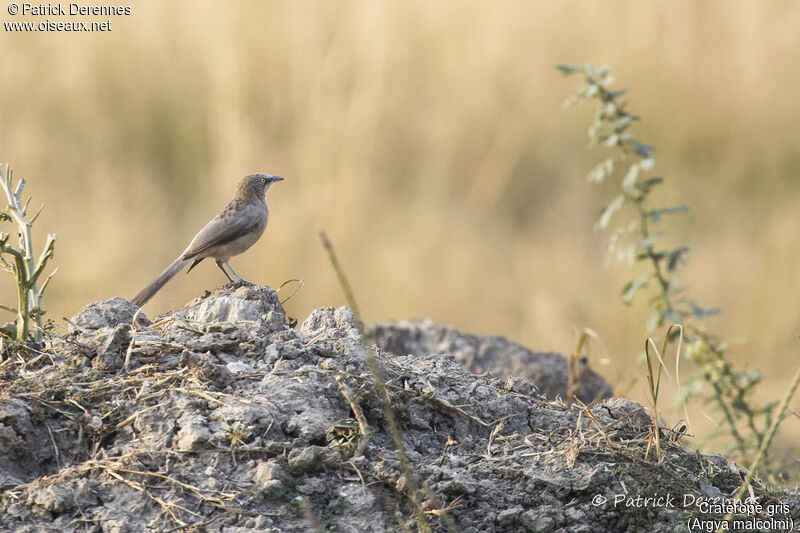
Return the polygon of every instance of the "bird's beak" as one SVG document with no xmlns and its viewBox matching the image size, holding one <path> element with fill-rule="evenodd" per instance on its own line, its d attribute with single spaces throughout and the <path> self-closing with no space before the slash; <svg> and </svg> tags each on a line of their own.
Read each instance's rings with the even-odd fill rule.
<svg viewBox="0 0 800 533">
<path fill-rule="evenodd" d="M 284 179 L 283 177 L 277 176 L 271 176 L 273 182 L 283 181 Z"/>
</svg>

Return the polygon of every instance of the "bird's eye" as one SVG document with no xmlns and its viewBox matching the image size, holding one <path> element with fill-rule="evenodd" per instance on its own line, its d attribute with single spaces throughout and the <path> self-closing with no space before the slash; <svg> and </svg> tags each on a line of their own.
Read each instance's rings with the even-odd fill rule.
<svg viewBox="0 0 800 533">
<path fill-rule="evenodd" d="M 266 178 L 261 178 L 261 182 L 264 183 L 266 183 L 267 182 Z"/>
</svg>

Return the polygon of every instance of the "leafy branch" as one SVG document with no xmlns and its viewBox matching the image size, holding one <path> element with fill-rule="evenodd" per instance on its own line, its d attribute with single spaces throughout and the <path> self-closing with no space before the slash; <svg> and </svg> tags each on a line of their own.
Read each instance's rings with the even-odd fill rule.
<svg viewBox="0 0 800 533">
<path fill-rule="evenodd" d="M 720 430 L 710 437 L 727 436 L 731 442 L 727 452 L 735 458 L 749 464 L 764 442 L 773 420 L 774 403 L 758 407 L 751 397 L 762 377 L 758 372 L 737 370 L 727 358 L 728 344 L 707 331 L 701 320 L 720 311 L 717 307 L 703 307 L 686 295 L 680 276 L 688 261 L 689 246 L 660 246 L 665 234 L 660 229 L 662 222 L 672 215 L 684 213 L 692 209 L 685 205 L 654 207 L 653 191 L 664 182 L 663 178 L 652 173 L 655 166 L 654 148 L 636 138 L 630 130 L 640 117 L 629 111 L 624 97 L 628 90 L 611 88 L 614 80 L 608 67 L 561 65 L 556 67 L 566 76 L 577 75 L 583 78 L 582 86 L 567 100 L 566 105 L 582 102 L 594 102 L 595 111 L 588 133 L 591 145 L 604 147 L 611 153 L 592 169 L 586 178 L 590 183 L 599 184 L 613 178 L 619 179 L 619 191 L 601 211 L 595 225 L 596 229 L 611 231 L 608 250 L 610 257 L 644 266 L 643 272 L 622 287 L 621 296 L 624 303 L 629 305 L 642 290 L 649 291 L 649 304 L 653 312 L 647 324 L 648 331 L 670 324 L 684 324 L 685 355 L 696 364 L 697 370 L 690 380 L 690 390 L 702 390 L 701 383 L 706 383 L 710 391 L 702 395 L 703 401 L 721 413 Z M 781 468 L 764 460 L 765 467 L 773 482 Z M 612 221 L 621 219 L 624 212 L 631 215 L 612 228 Z M 700 392 L 688 393 L 697 396 Z"/>
</svg>

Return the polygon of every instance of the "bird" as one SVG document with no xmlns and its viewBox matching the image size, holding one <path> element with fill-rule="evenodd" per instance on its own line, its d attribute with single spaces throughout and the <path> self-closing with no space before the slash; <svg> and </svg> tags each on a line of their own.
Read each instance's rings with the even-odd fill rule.
<svg viewBox="0 0 800 533">
<path fill-rule="evenodd" d="M 144 305 L 169 281 L 188 264 L 191 263 L 187 273 L 203 260 L 207 258 L 213 258 L 230 282 L 248 283 L 235 270 L 230 263 L 229 259 L 246 251 L 261 237 L 268 223 L 268 208 L 265 194 L 272 184 L 285 178 L 264 173 L 254 173 L 243 178 L 238 184 L 232 199 L 221 209 L 219 213 L 198 232 L 183 252 L 155 278 L 129 301 L 138 308 Z M 226 265 L 236 279 L 225 270 Z"/>
</svg>

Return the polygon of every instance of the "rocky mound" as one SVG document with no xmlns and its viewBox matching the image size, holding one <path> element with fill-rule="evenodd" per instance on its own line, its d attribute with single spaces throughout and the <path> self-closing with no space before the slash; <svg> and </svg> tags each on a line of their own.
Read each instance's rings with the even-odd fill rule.
<svg viewBox="0 0 800 533">
<path fill-rule="evenodd" d="M 583 409 L 547 399 L 529 380 L 472 375 L 452 354 L 419 350 L 376 351 L 377 362 L 392 402 L 417 492 L 411 494 L 353 317 L 347 308 L 315 310 L 297 331 L 289 327 L 275 293 L 267 287 L 224 288 L 152 323 L 119 298 L 90 305 L 70 321 L 70 333 L 54 338 L 45 352 L 4 358 L 0 370 L 0 532 L 78 531 L 101 532 L 192 531 L 200 532 L 415 531 L 423 520 L 434 531 L 684 531 L 688 520 L 720 518 L 718 509 L 684 505 L 687 495 L 695 500 L 730 496 L 742 481 L 742 471 L 721 457 L 693 452 L 664 437 L 665 458 L 659 463 L 647 449 L 650 421 L 637 404 L 616 397 Z M 799 495 L 760 487 L 754 492 L 762 505 L 781 504 L 773 518 L 799 517 Z M 674 499 L 636 504 L 636 497 Z M 418 519 L 413 500 L 419 502 L 424 519 Z"/>
<path fill-rule="evenodd" d="M 447 354 L 461 362 L 472 372 L 478 374 L 487 372 L 499 378 L 520 377 L 535 383 L 538 389 L 550 399 L 567 399 L 568 375 L 568 363 L 565 356 L 552 352 L 535 352 L 499 336 L 477 336 L 463 333 L 452 327 L 437 324 L 429 320 L 417 320 L 397 322 L 384 322 L 367 327 L 368 339 L 382 349 L 394 354 L 411 354 L 419 356 L 431 354 Z M 604 379 L 588 367 L 587 361 L 581 360 L 578 364 L 575 396 L 586 404 L 613 396 L 613 389 Z"/>
</svg>

